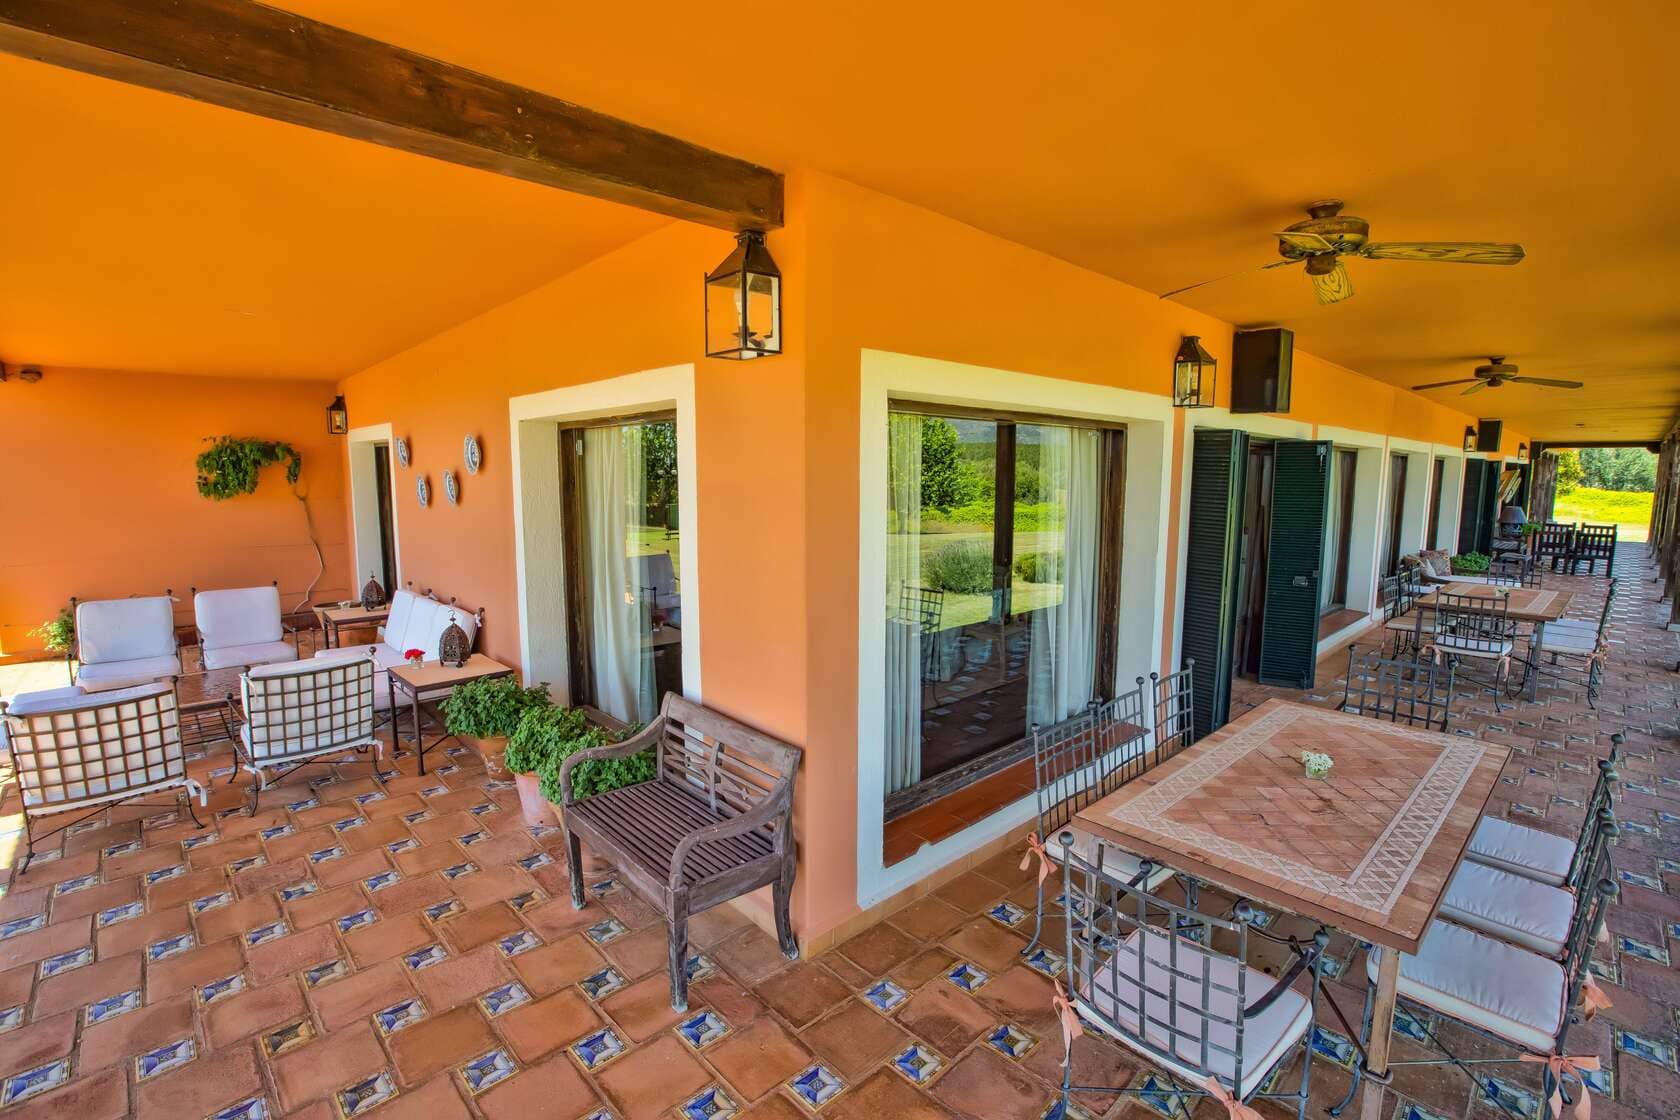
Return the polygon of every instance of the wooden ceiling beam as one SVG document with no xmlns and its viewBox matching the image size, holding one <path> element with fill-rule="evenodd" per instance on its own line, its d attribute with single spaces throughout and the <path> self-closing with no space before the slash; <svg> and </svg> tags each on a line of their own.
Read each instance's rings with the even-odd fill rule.
<svg viewBox="0 0 1680 1120">
<path fill-rule="evenodd" d="M 0 50 L 18 56 L 684 219 L 729 230 L 777 228 L 783 223 L 783 180 L 777 172 L 547 95 L 279 9 L 243 0 L 0 0 Z"/>
</svg>

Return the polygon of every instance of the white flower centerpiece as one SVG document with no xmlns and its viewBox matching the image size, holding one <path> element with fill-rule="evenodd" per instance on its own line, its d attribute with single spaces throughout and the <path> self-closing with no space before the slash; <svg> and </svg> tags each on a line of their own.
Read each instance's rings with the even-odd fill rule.
<svg viewBox="0 0 1680 1120">
<path fill-rule="evenodd" d="M 1307 777 L 1315 779 L 1321 779 L 1327 776 L 1333 765 L 1333 759 L 1329 754 L 1320 752 L 1302 751 L 1301 758 Z"/>
</svg>

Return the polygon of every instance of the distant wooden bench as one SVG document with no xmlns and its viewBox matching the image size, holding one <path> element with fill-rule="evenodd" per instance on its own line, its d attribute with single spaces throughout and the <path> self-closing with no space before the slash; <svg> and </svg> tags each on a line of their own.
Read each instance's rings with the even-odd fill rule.
<svg viewBox="0 0 1680 1120">
<path fill-rule="evenodd" d="M 799 954 L 790 926 L 789 905 L 796 855 L 791 833 L 791 812 L 795 775 L 802 751 L 674 694 L 666 694 L 659 718 L 625 742 L 579 752 L 562 763 L 560 783 L 573 906 L 585 906 L 580 839 L 598 856 L 611 862 L 626 883 L 668 918 L 671 1004 L 678 1011 L 687 1010 L 687 929 L 690 916 L 768 884 L 773 887 L 775 918 L 781 950 L 790 960 Z M 622 757 L 650 748 L 657 748 L 657 775 L 650 781 L 582 799 L 574 798 L 570 776 L 576 767 L 589 760 Z"/>
</svg>

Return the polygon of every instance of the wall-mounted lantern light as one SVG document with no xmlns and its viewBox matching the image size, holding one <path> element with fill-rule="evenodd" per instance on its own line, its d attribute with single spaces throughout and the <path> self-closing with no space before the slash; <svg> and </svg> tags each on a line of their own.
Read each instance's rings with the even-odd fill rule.
<svg viewBox="0 0 1680 1120">
<path fill-rule="evenodd" d="M 1475 451 L 1477 444 L 1477 431 L 1475 427 L 1471 426 L 1466 426 L 1463 439 L 1463 451 L 1467 453 L 1471 453 Z"/>
<path fill-rule="evenodd" d="M 736 249 L 705 278 L 705 344 L 707 357 L 745 360 L 781 353 L 780 316 L 780 292 L 781 274 L 765 245 L 763 232 L 748 230 L 737 235 Z"/>
<path fill-rule="evenodd" d="M 1517 450 L 1516 457 L 1518 462 L 1525 463 L 1529 461 L 1529 448 L 1527 443 L 1519 443 Z"/>
<path fill-rule="evenodd" d="M 1173 406 L 1185 408 L 1201 408 L 1213 406 L 1218 361 L 1200 344 L 1199 336 L 1184 336 L 1174 361 L 1173 384 Z"/>
<path fill-rule="evenodd" d="M 340 395 L 327 407 L 328 432 L 332 435 L 345 435 L 348 431 L 348 416 L 344 396 Z"/>
</svg>

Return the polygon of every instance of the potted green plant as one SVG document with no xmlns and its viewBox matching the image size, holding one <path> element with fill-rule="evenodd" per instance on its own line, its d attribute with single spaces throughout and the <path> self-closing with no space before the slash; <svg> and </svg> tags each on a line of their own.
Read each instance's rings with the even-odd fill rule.
<svg viewBox="0 0 1680 1120">
<path fill-rule="evenodd" d="M 478 751 L 489 773 L 494 776 L 505 775 L 504 753 L 523 716 L 534 710 L 553 707 L 545 686 L 520 687 L 511 676 L 474 680 L 457 687 L 442 703 L 445 726 L 449 733 Z"/>
<path fill-rule="evenodd" d="M 605 726 L 590 709 L 553 707 L 526 714 L 509 743 L 504 763 L 515 776 L 528 824 L 559 823 L 555 806 L 560 803 L 559 772 L 565 760 L 580 751 L 621 740 L 632 729 Z M 577 767 L 572 774 L 574 790 L 582 798 L 650 779 L 654 772 L 654 753 L 647 751 L 622 759 L 592 760 Z"/>
<path fill-rule="evenodd" d="M 44 647 L 48 652 L 67 655 L 73 647 L 75 636 L 74 616 L 69 608 L 65 607 L 52 619 L 46 621 L 28 632 L 28 636 L 41 639 Z"/>
<path fill-rule="evenodd" d="M 1451 570 L 1454 575 L 1482 575 L 1486 573 L 1491 559 L 1487 555 L 1479 552 L 1470 552 L 1456 555 L 1451 558 Z"/>
</svg>

